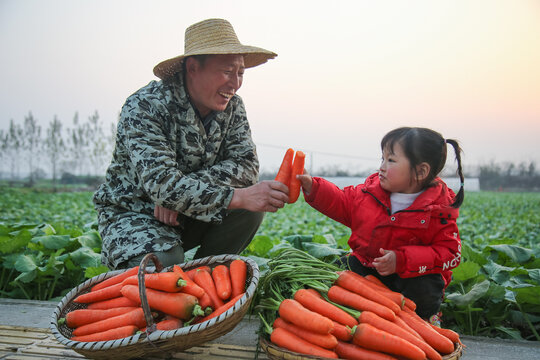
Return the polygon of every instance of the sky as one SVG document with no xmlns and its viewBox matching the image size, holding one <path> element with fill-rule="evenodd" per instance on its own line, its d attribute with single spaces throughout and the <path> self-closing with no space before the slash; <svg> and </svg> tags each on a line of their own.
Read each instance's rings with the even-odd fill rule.
<svg viewBox="0 0 540 360">
<path fill-rule="evenodd" d="M 208 18 L 224 18 L 231 22 L 241 43 L 276 51 L 278 57 L 260 66 L 246 70 L 243 87 L 237 92 L 244 100 L 254 140 L 258 147 L 262 171 L 277 169 L 287 147 L 307 152 L 307 167 L 317 172 L 317 168 L 337 166 L 353 171 L 360 169 L 376 170 L 380 159 L 380 140 L 388 131 L 401 126 L 421 126 L 438 130 L 444 137 L 460 140 L 465 166 L 507 162 L 535 162 L 540 164 L 540 0 L 469 0 L 347 1 L 289 0 L 257 1 L 87 0 L 0 0 L 0 129 L 8 129 L 10 119 L 21 124 L 30 111 L 45 129 L 55 115 L 68 127 L 77 111 L 80 118 L 87 118 L 97 111 L 104 124 L 115 123 L 122 105 L 129 95 L 156 78 L 151 71 L 158 62 L 183 54 L 184 32 L 189 25 Z"/>
</svg>

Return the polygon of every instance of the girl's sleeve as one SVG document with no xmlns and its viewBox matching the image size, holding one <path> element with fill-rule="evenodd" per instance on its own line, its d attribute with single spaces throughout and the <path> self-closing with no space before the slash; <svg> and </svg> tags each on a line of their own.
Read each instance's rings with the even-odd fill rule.
<svg viewBox="0 0 540 360">
<path fill-rule="evenodd" d="M 320 177 L 313 177 L 313 183 L 311 191 L 308 195 L 304 194 L 305 199 L 308 204 L 323 214 L 344 225 L 350 227 L 351 225 L 351 216 L 350 205 L 354 200 L 354 189 L 352 186 L 346 187 L 342 190 L 334 184 Z"/>
</svg>

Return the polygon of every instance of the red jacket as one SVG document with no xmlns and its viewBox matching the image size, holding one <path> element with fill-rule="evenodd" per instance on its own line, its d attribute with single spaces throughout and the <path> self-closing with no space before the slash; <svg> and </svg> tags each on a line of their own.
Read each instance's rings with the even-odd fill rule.
<svg viewBox="0 0 540 360">
<path fill-rule="evenodd" d="M 461 258 L 461 244 L 457 225 L 458 209 L 450 207 L 456 194 L 440 179 L 436 178 L 437 184 L 428 188 L 417 197 L 413 204 L 406 209 L 391 214 L 390 193 L 381 188 L 376 173 L 367 178 L 364 184 L 346 187 L 342 190 L 335 185 L 321 178 L 313 177 L 313 186 L 309 195 L 304 194 L 307 202 L 318 211 L 351 228 L 352 233 L 348 242 L 354 256 L 358 258 L 364 266 L 371 267 L 374 259 L 381 256 L 379 249 L 392 250 L 397 254 L 396 272 L 402 279 L 435 273 L 439 273 L 443 276 L 446 287 L 451 280 L 452 269 L 459 265 Z"/>
</svg>

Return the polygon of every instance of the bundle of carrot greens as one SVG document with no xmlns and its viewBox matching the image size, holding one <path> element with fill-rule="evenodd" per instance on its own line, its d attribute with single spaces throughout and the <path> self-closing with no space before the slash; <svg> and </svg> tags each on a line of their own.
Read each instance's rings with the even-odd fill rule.
<svg viewBox="0 0 540 360">
<path fill-rule="evenodd" d="M 201 266 L 185 272 L 179 265 L 175 265 L 168 271 L 144 274 L 144 283 L 150 314 L 157 330 L 173 330 L 181 327 L 204 322 L 220 315 L 232 307 L 246 292 L 247 265 L 243 259 L 235 259 L 228 265 L 220 264 L 212 268 L 208 266 Z M 86 342 L 115 340 L 133 335 L 139 331 L 148 332 L 146 318 L 141 303 L 139 292 L 139 266 L 135 266 L 94 285 L 88 292 L 78 296 L 72 301 L 86 307 L 68 312 L 64 318 L 59 319 L 58 325 L 64 324 L 73 330 L 71 340 Z"/>
<path fill-rule="evenodd" d="M 268 263 L 270 269 L 260 280 L 254 309 L 261 319 L 261 332 L 273 344 L 289 351 L 326 358 L 361 359 L 393 359 L 398 358 L 418 360 L 426 359 L 441 360 L 444 355 L 454 352 L 456 344 L 461 344 L 458 334 L 448 329 L 443 329 L 432 325 L 418 316 L 415 311 L 416 305 L 401 294 L 390 290 L 375 277 L 369 276 L 364 277 L 349 270 L 344 270 L 334 265 L 325 263 L 300 250 L 292 248 L 283 251 Z"/>
</svg>

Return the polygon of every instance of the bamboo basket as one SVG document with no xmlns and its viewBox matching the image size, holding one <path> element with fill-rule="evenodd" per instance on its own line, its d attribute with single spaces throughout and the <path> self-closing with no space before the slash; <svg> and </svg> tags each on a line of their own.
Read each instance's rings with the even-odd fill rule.
<svg viewBox="0 0 540 360">
<path fill-rule="evenodd" d="M 175 352 L 179 352 L 215 339 L 229 332 L 239 323 L 246 313 L 255 294 L 260 275 L 257 264 L 251 259 L 237 255 L 228 254 L 197 259 L 180 265 L 185 271 L 198 267 L 206 265 L 212 268 L 221 264 L 228 265 L 235 259 L 239 258 L 245 261 L 247 266 L 246 293 L 237 301 L 235 305 L 219 316 L 204 322 L 168 331 L 156 330 L 152 332 L 154 323 L 148 305 L 143 281 L 139 281 L 139 291 L 149 330 L 145 333 L 138 333 L 130 337 L 110 341 L 88 342 L 71 341 L 72 329 L 63 324 L 58 326 L 58 320 L 74 309 L 86 308 L 86 304 L 81 304 L 73 302 L 76 297 L 90 291 L 91 287 L 104 280 L 122 272 L 122 270 L 108 272 L 89 279 L 67 293 L 56 307 L 51 317 L 50 328 L 56 339 L 63 345 L 86 357 L 93 359 L 131 359 L 150 355 L 157 356 L 161 355 L 168 356 Z M 154 254 L 148 254 L 141 262 L 138 277 L 142 280 L 146 271 L 146 266 L 149 260 L 154 260 L 156 272 L 161 272 L 163 268 Z"/>
<path fill-rule="evenodd" d="M 259 337 L 259 342 L 261 347 L 267 356 L 271 360 L 325 360 L 330 358 L 325 358 L 314 356 L 302 354 L 290 351 L 281 347 L 279 347 L 269 341 L 263 337 Z M 463 349 L 462 345 L 456 342 L 454 352 L 453 352 L 442 357 L 443 360 L 456 360 L 460 359 L 462 355 Z"/>
</svg>

